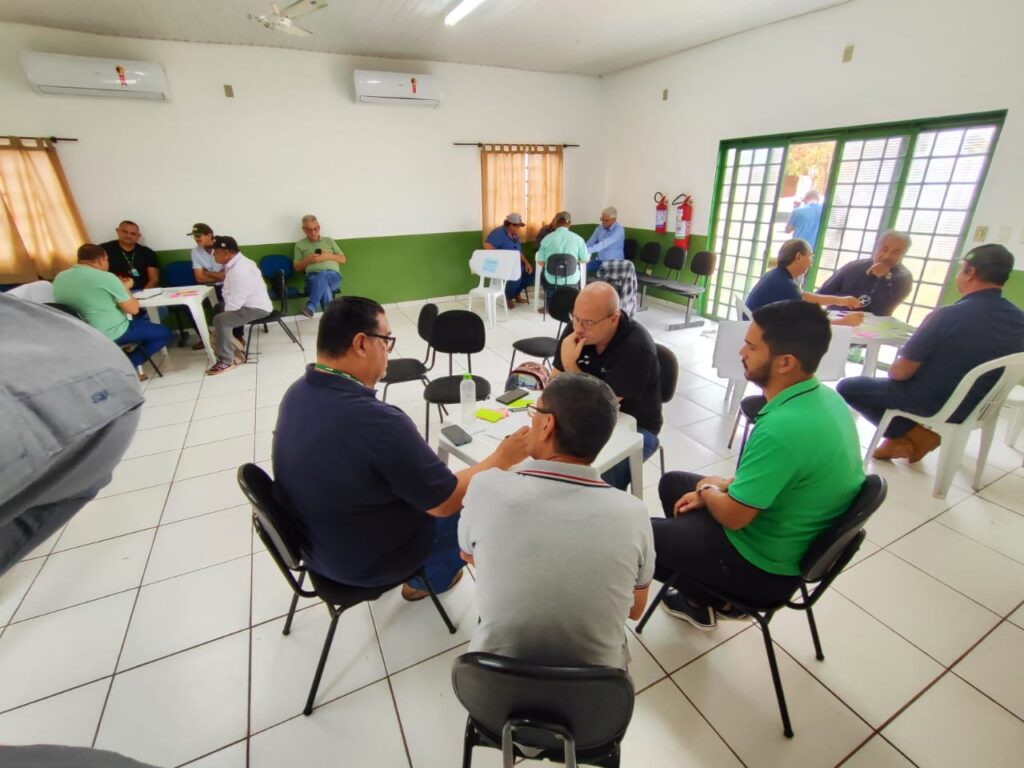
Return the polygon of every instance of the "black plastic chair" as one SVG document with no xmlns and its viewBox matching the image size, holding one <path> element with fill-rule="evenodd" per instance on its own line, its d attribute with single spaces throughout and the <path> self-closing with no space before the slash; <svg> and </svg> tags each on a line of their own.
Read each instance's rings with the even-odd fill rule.
<svg viewBox="0 0 1024 768">
<path fill-rule="evenodd" d="M 647 242 L 642 247 L 635 263 L 638 283 L 641 287 L 641 296 L 640 303 L 642 307 L 647 285 L 660 285 L 665 279 L 646 274 L 647 269 L 653 270 L 660 263 L 662 247 L 659 242 Z"/>
<path fill-rule="evenodd" d="M 677 281 L 682 274 L 684 253 L 680 248 L 680 253 L 675 255 L 670 263 L 666 254 L 666 266 L 669 270 L 670 276 L 666 284 L 659 287 L 686 299 L 686 311 L 684 321 L 680 323 L 672 323 L 668 325 L 668 330 L 675 330 L 685 328 L 699 327 L 703 325 L 703 320 L 691 320 L 693 302 L 705 292 L 710 276 L 715 271 L 716 261 L 716 256 L 713 252 L 702 251 L 693 255 L 690 264 L 690 270 L 696 277 L 697 282 L 690 284 L 684 284 Z"/>
<path fill-rule="evenodd" d="M 476 314 L 467 310 L 449 310 L 438 315 L 433 325 L 432 344 L 434 351 L 449 355 L 449 375 L 429 382 L 424 390 L 426 410 L 424 438 L 429 440 L 429 421 L 431 405 L 437 405 L 441 414 L 445 412 L 443 406 L 460 403 L 460 385 L 463 377 L 453 374 L 453 354 L 467 354 L 467 371 L 472 374 L 471 355 L 483 351 L 486 341 L 486 333 L 483 320 Z M 482 377 L 472 376 L 476 389 L 476 401 L 488 399 L 491 392 L 490 383 Z"/>
<path fill-rule="evenodd" d="M 150 356 L 146 354 L 140 342 L 131 342 L 118 345 L 121 350 L 128 356 L 137 349 L 141 352 L 158 377 L 163 377 L 162 373 L 157 365 Z M 85 318 L 78 310 L 71 306 L 63 303 L 55 302 L 49 302 L 44 305 L 51 307 L 68 315 L 84 323 L 86 322 Z"/>
<path fill-rule="evenodd" d="M 679 370 L 678 362 L 673 352 L 668 348 L 660 344 L 655 344 L 660 368 L 660 380 L 659 393 L 662 404 L 668 403 L 674 398 L 678 382 Z M 658 447 L 660 463 L 661 475 L 665 475 L 665 459 L 664 448 L 660 441 Z"/>
<path fill-rule="evenodd" d="M 755 421 L 757 416 L 767 403 L 767 398 L 762 395 L 752 395 L 742 399 L 733 426 L 727 446 L 728 448 L 732 448 L 736 431 L 741 415 L 745 418 L 744 428 L 737 460 L 742 456 L 751 426 Z"/>
<path fill-rule="evenodd" d="M 574 255 L 561 253 L 557 253 L 549 256 L 544 265 L 541 281 L 543 289 L 555 289 L 568 286 L 564 284 L 560 286 L 547 281 L 547 273 L 557 279 L 570 277 L 576 274 L 579 268 L 578 261 Z M 542 306 L 544 321 L 548 312 L 547 300 Z"/>
<path fill-rule="evenodd" d="M 256 464 L 248 463 L 238 468 L 236 481 L 253 507 L 253 527 L 293 591 L 293 596 L 283 629 L 284 636 L 289 634 L 299 597 L 317 597 L 323 602 L 331 616 L 331 620 L 312 684 L 303 712 L 307 717 L 311 713 L 339 619 L 344 611 L 361 603 L 371 601 L 412 578 L 421 578 L 428 588 L 429 595 L 450 633 L 457 631 L 443 607 L 433 587 L 426 578 L 422 567 L 395 583 L 377 587 L 359 587 L 346 585 L 326 578 L 308 569 L 303 562 L 296 534 L 289 513 L 281 507 L 275 496 L 273 480 Z M 303 587 L 307 573 L 310 578 L 310 588 Z"/>
<path fill-rule="evenodd" d="M 511 768 L 515 759 L 524 757 L 561 762 L 571 768 L 580 764 L 616 768 L 620 765 L 621 743 L 633 714 L 635 695 L 629 675 L 622 669 L 596 666 L 568 667 L 543 666 L 486 653 L 467 653 L 456 659 L 452 671 L 452 684 L 457 697 L 469 713 L 464 740 L 463 768 L 471 768 L 473 748 L 479 746 L 502 749 L 504 766 Z"/>
<path fill-rule="evenodd" d="M 887 494 L 887 484 L 883 477 L 868 474 L 861 489 L 848 509 L 838 518 L 811 544 L 801 563 L 800 599 L 795 601 L 793 597 L 777 605 L 758 605 L 749 603 L 741 596 L 724 594 L 705 585 L 700 588 L 725 603 L 731 604 L 734 613 L 748 615 L 757 621 L 762 633 L 783 725 L 784 736 L 791 738 L 793 733 L 769 627 L 769 623 L 778 610 L 787 607 L 806 612 L 817 659 L 822 662 L 824 657 L 813 613 L 812 607 L 856 554 L 865 537 L 864 527 L 870 517 L 883 503 Z M 664 584 L 636 628 L 639 635 L 673 581 L 670 577 Z"/>
<path fill-rule="evenodd" d="M 265 333 L 269 331 L 268 323 L 275 322 L 282 328 L 291 341 L 304 350 L 303 346 L 298 337 L 298 329 L 296 325 L 296 333 L 293 334 L 284 321 L 287 311 L 288 294 L 285 279 L 285 274 L 283 270 L 279 270 L 271 280 L 272 288 L 280 299 L 281 310 L 272 310 L 270 314 L 258 319 L 250 321 L 246 324 L 249 328 L 244 351 L 246 362 L 250 362 L 250 348 L 253 331 L 256 326 L 262 325 Z"/>
<path fill-rule="evenodd" d="M 513 342 L 513 351 L 508 374 L 513 372 L 517 351 L 529 356 L 541 358 L 545 361 L 553 358 L 557 351 L 564 325 L 570 321 L 570 316 L 577 296 L 579 292 L 575 287 L 569 286 L 557 287 L 553 293 L 548 311 L 552 317 L 559 322 L 558 328 L 554 336 L 531 337 Z"/>
<path fill-rule="evenodd" d="M 632 238 L 628 238 L 624 240 L 623 245 L 624 258 L 629 261 L 635 262 L 638 254 L 639 246 L 638 241 Z"/>
<path fill-rule="evenodd" d="M 419 335 L 427 344 L 427 350 L 423 361 L 413 358 L 403 358 L 389 359 L 384 377 L 379 381 L 385 385 L 380 399 L 385 402 L 389 385 L 419 380 L 426 387 L 429 383 L 426 373 L 432 369 L 436 361 L 436 352 L 433 348 L 431 342 L 434 324 L 438 315 L 438 306 L 432 303 L 427 303 L 421 309 L 418 317 L 417 330 Z"/>
</svg>

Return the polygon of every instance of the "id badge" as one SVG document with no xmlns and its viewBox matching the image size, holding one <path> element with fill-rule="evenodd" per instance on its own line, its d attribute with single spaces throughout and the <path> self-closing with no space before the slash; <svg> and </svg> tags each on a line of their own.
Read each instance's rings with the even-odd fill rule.
<svg viewBox="0 0 1024 768">
<path fill-rule="evenodd" d="M 136 267 L 132 267 L 131 272 L 131 276 L 136 278 L 140 276 L 140 274 Z"/>
</svg>

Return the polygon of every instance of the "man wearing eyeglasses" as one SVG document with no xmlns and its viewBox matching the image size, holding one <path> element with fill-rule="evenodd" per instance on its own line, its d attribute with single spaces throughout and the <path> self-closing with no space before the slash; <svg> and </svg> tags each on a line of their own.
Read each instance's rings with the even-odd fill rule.
<svg viewBox="0 0 1024 768">
<path fill-rule="evenodd" d="M 574 305 L 571 324 L 567 327 L 555 356 L 552 375 L 557 376 L 561 372 L 580 372 L 592 374 L 609 385 L 619 400 L 621 410 L 636 419 L 638 429 L 643 437 L 643 460 L 649 458 L 659 446 L 657 436 L 663 424 L 660 391 L 660 367 L 654 342 L 648 331 L 621 311 L 619 295 L 609 283 L 596 282 L 587 285 L 579 294 Z M 627 460 L 605 473 L 604 479 L 614 487 L 625 490 L 630 478 Z"/>
<path fill-rule="evenodd" d="M 618 407 L 609 385 L 585 374 L 565 374 L 550 382 L 535 406 L 528 409 L 532 420 L 525 440 L 530 459 L 509 472 L 482 472 L 470 485 L 458 529 L 462 558 L 475 565 L 476 595 L 480 618 L 469 650 L 494 653 L 539 664 L 627 667 L 629 657 L 625 641 L 624 620 L 641 618 L 654 568 L 653 531 L 644 502 L 606 485 L 591 464 L 615 429 Z"/>
<path fill-rule="evenodd" d="M 346 257 L 332 238 L 321 237 L 320 225 L 315 215 L 309 214 L 302 217 L 301 227 L 306 237 L 295 244 L 294 248 L 293 265 L 295 270 L 306 274 L 307 301 L 301 313 L 311 319 L 318 308 L 325 308 L 333 299 L 334 292 L 339 290 L 342 280 L 340 265 L 346 263 Z"/>
<path fill-rule="evenodd" d="M 600 216 L 600 225 L 594 231 L 586 243 L 588 250 L 593 257 L 587 264 L 588 274 L 596 272 L 604 261 L 619 260 L 625 259 L 624 250 L 625 233 L 623 226 L 617 222 L 617 208 L 609 206 L 603 210 Z"/>
<path fill-rule="evenodd" d="M 378 302 L 358 297 L 345 297 L 329 304 L 320 321 L 317 343 L 317 359 L 288 390 L 280 406 L 273 444 L 275 493 L 294 520 L 304 560 L 313 572 L 348 585 L 371 587 L 397 583 L 424 564 L 427 578 L 439 593 L 457 585 L 462 567 L 457 538 L 458 515 L 470 478 L 493 467 L 507 469 L 526 458 L 525 428 L 505 439 L 484 462 L 453 474 L 423 440 L 411 418 L 400 408 L 377 400 L 374 388 L 387 369 L 388 353 L 396 343 L 387 317 Z M 422 583 L 408 582 L 401 591 L 406 600 L 418 600 L 429 595 Z"/>
</svg>

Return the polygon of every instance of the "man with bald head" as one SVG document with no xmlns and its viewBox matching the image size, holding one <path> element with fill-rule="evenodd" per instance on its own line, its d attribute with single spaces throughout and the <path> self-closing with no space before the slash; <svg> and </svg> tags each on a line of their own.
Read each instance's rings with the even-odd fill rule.
<svg viewBox="0 0 1024 768">
<path fill-rule="evenodd" d="M 609 385 L 619 401 L 621 411 L 636 418 L 638 431 L 643 435 L 643 459 L 649 458 L 659 446 L 657 436 L 662 426 L 662 410 L 660 394 L 660 367 L 653 339 L 644 327 L 631 319 L 621 310 L 619 296 L 612 285 L 602 282 L 587 284 L 577 297 L 571 318 L 555 356 L 553 377 L 562 372 L 580 372 L 592 374 Z M 628 462 L 624 461 L 604 474 L 605 481 L 624 491 L 629 483 Z"/>
</svg>

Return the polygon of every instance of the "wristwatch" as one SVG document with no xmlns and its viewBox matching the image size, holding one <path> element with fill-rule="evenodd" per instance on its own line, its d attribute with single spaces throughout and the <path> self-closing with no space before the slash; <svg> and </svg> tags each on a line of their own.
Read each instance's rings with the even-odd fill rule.
<svg viewBox="0 0 1024 768">
<path fill-rule="evenodd" d="M 724 492 L 724 489 L 717 485 L 709 483 L 707 483 L 698 487 L 697 490 L 698 494 L 704 491 L 709 489 L 714 490 L 720 492 Z"/>
</svg>

